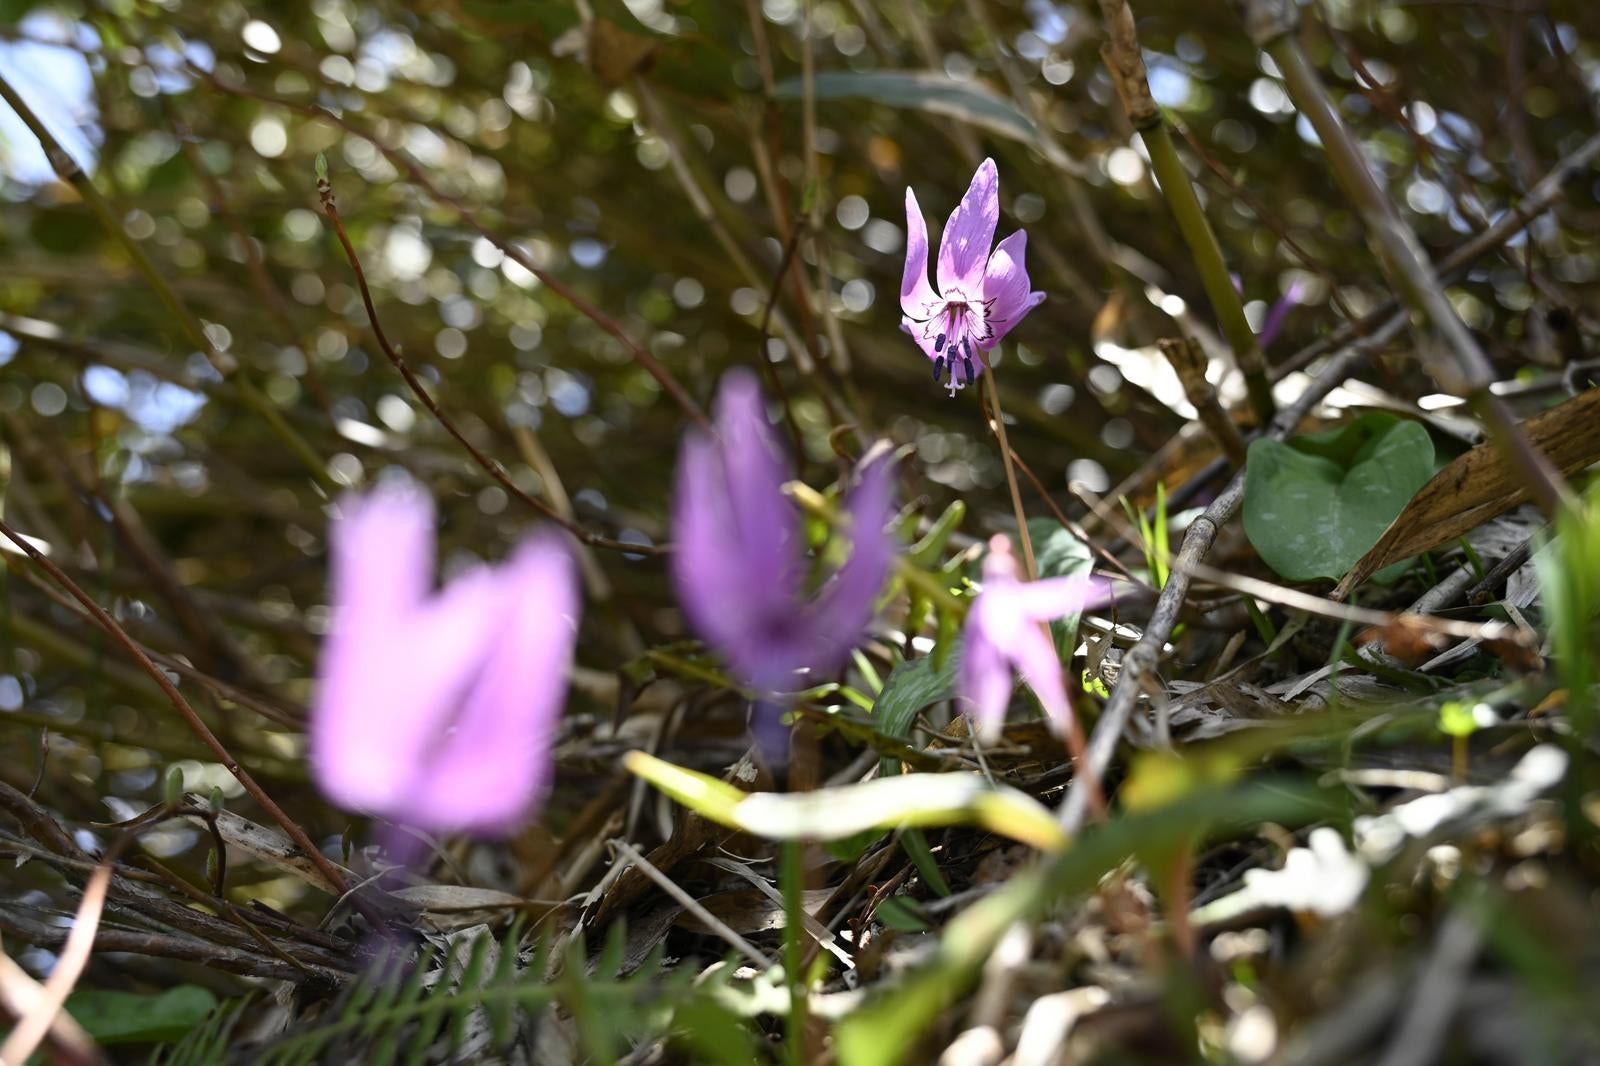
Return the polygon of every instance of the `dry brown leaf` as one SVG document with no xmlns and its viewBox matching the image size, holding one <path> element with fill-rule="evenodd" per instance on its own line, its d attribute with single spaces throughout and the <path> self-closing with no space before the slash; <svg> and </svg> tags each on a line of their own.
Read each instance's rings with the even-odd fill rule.
<svg viewBox="0 0 1600 1066">
<path fill-rule="evenodd" d="M 1416 667 L 1430 659 L 1447 645 L 1447 639 L 1416 616 L 1402 614 L 1394 617 L 1388 624 L 1364 629 L 1355 637 L 1353 642 L 1357 647 L 1376 642 L 1388 655 L 1410 667 Z"/>
<path fill-rule="evenodd" d="M 1390 564 L 1450 542 L 1529 499 L 1525 486 L 1493 443 L 1485 443 L 1458 457 L 1426 483 L 1371 549 L 1359 559 L 1331 596 L 1340 601 L 1375 572 Z M 1564 474 L 1572 473 L 1600 460 L 1600 390 L 1588 390 L 1521 424 L 1522 433 Z"/>
<path fill-rule="evenodd" d="M 556 56 L 574 56 L 608 85 L 620 84 L 651 61 L 656 48 L 656 42 L 650 38 L 632 33 L 604 18 L 597 18 L 577 25 L 554 42 L 552 50 Z"/>
</svg>

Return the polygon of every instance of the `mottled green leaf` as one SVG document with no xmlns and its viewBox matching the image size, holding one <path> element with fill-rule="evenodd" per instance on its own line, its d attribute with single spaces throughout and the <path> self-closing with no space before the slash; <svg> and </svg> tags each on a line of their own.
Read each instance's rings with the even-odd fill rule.
<svg viewBox="0 0 1600 1066">
<path fill-rule="evenodd" d="M 1283 443 L 1259 438 L 1249 448 L 1243 507 L 1245 532 L 1263 560 L 1285 579 L 1296 581 L 1341 577 L 1377 540 L 1433 472 L 1434 450 L 1431 438 L 1421 425 L 1383 412 L 1364 416 L 1338 430 Z"/>
<path fill-rule="evenodd" d="M 177 1040 L 203 1022 L 217 1006 L 217 999 L 208 989 L 191 985 L 179 985 L 159 994 L 149 995 L 118 990 L 79 986 L 67 1000 L 66 1010 L 100 1044 L 145 1043 Z"/>
</svg>

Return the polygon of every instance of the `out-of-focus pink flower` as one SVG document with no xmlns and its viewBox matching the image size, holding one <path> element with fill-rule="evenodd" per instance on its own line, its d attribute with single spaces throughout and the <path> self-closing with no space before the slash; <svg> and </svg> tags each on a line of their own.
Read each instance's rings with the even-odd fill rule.
<svg viewBox="0 0 1600 1066">
<path fill-rule="evenodd" d="M 1061 577 L 1029 582 L 1020 580 L 1018 564 L 1006 535 L 995 535 L 984 563 L 982 590 L 967 613 L 957 685 L 981 736 L 991 740 L 999 734 L 1013 690 L 1013 670 L 1026 680 L 1040 700 L 1053 727 L 1061 731 L 1069 723 L 1072 709 L 1063 678 L 1061 661 L 1046 623 L 1106 604 L 1112 597 L 1106 580 L 1088 577 Z"/>
<path fill-rule="evenodd" d="M 330 530 L 332 626 L 323 649 L 309 731 L 311 767 L 320 789 L 338 805 L 428 831 L 496 835 L 512 831 L 542 803 L 551 775 L 550 749 L 564 700 L 581 607 L 575 562 L 567 545 L 552 533 L 535 533 L 499 566 L 478 565 L 434 590 L 434 511 L 430 500 L 418 487 L 391 484 L 364 496 L 346 495 Z"/>
<path fill-rule="evenodd" d="M 802 531 L 796 507 L 781 491 L 791 471 L 768 423 L 760 388 L 752 374 L 736 369 L 723 376 L 715 408 L 715 437 L 694 429 L 685 438 L 678 466 L 673 511 L 675 548 L 670 568 L 680 602 L 692 626 L 721 654 L 741 681 L 762 691 L 783 688 L 800 669 L 824 671 L 837 667 L 862 637 L 897 549 L 886 526 L 892 514 L 894 481 L 890 464 L 882 459 L 866 466 L 848 500 L 852 555 L 814 597 L 806 596 Z"/>
<path fill-rule="evenodd" d="M 937 267 L 937 289 L 928 281 L 928 235 L 926 222 L 911 188 L 906 191 L 907 245 L 901 292 L 902 329 L 911 335 L 934 365 L 935 382 L 943 380 L 948 369 L 950 392 L 971 383 L 984 364 L 984 357 L 1024 316 L 1046 298 L 1043 292 L 1032 291 L 1024 261 L 1027 234 L 1019 229 L 990 250 L 999 219 L 998 176 L 993 159 L 985 159 L 975 174 L 965 196 L 950 217 L 941 236 Z"/>
</svg>

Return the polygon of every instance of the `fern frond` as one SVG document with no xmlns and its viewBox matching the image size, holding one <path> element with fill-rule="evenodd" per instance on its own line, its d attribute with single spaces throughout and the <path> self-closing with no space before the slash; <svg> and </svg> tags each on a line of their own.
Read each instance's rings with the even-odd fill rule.
<svg viewBox="0 0 1600 1066">
<path fill-rule="evenodd" d="M 218 1005 L 201 1025 L 190 1031 L 178 1042 L 157 1047 L 148 1061 L 150 1066 L 211 1066 L 226 1059 L 226 1050 L 244 1009 L 251 1001 L 252 997 L 247 995 L 225 1001 Z"/>
</svg>

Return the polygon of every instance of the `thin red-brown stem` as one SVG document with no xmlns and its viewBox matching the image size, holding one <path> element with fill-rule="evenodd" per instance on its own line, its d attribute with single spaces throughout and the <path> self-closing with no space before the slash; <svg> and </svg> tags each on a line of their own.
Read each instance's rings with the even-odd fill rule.
<svg viewBox="0 0 1600 1066">
<path fill-rule="evenodd" d="M 1082 787 L 1086 789 L 1089 806 L 1095 821 L 1103 821 L 1107 814 L 1107 805 L 1102 787 L 1088 754 L 1087 741 L 1077 714 L 1068 714 L 1066 745 L 1074 767 L 1075 776 L 1082 782 Z"/>
<path fill-rule="evenodd" d="M 984 381 L 987 386 L 992 414 L 992 427 L 1002 454 L 1003 465 L 1011 498 L 1021 544 L 1027 580 L 1037 579 L 1037 569 L 1026 517 L 1016 479 L 1011 450 L 1008 443 L 998 389 L 991 367 L 986 357 L 982 360 Z"/>
<path fill-rule="evenodd" d="M 326 179 L 319 179 L 318 190 L 324 211 L 353 271 L 364 306 L 379 346 L 417 398 L 436 420 L 469 454 L 476 463 L 509 493 L 561 526 L 583 543 L 595 547 L 643 555 L 666 554 L 666 547 L 620 541 L 592 532 L 542 500 L 527 493 L 513 482 L 498 462 L 480 450 L 437 403 L 384 332 L 366 277 L 357 253 L 342 224 L 331 188 Z"/>
<path fill-rule="evenodd" d="M 0 532 L 25 553 L 59 585 L 69 593 L 158 686 L 191 730 L 257 803 L 281 828 L 338 891 L 348 893 L 348 886 L 338 868 L 325 857 L 305 832 L 271 797 L 234 758 L 167 676 L 112 617 L 63 571 L 24 537 L 0 519 Z"/>
</svg>

